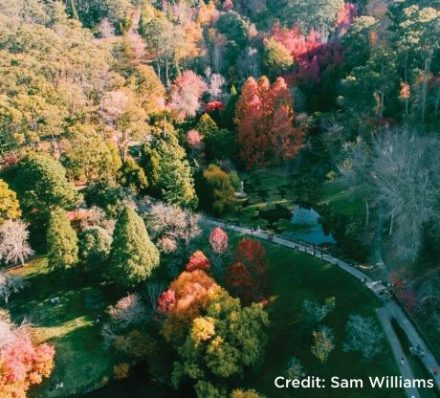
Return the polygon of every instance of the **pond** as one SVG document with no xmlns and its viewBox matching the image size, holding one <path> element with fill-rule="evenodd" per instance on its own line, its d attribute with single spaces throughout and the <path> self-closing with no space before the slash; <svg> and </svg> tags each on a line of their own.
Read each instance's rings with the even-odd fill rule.
<svg viewBox="0 0 440 398">
<path fill-rule="evenodd" d="M 320 216 L 317 211 L 312 208 L 308 208 L 298 205 L 293 210 L 291 221 L 292 226 L 287 230 L 283 234 L 292 238 L 318 245 L 336 243 L 332 235 L 325 232 L 321 223 L 320 222 Z"/>
</svg>

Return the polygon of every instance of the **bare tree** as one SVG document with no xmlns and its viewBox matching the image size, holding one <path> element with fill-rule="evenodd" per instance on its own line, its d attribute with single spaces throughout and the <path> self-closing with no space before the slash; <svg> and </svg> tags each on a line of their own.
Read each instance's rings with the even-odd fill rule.
<svg viewBox="0 0 440 398">
<path fill-rule="evenodd" d="M 303 303 L 303 309 L 307 317 L 311 322 L 315 323 L 320 322 L 335 308 L 336 303 L 334 297 L 330 297 L 326 299 L 324 304 L 322 305 L 311 300 L 306 299 Z"/>
<path fill-rule="evenodd" d="M 374 200 L 374 186 L 371 177 L 371 172 L 370 168 L 371 162 L 371 151 L 365 141 L 359 138 L 354 142 L 349 142 L 344 145 L 344 160 L 339 164 L 340 180 L 343 184 L 351 189 L 354 193 L 353 198 L 362 197 L 365 205 L 365 225 L 369 224 L 371 201 Z"/>
<path fill-rule="evenodd" d="M 440 145 L 438 141 L 429 135 L 421 135 L 406 129 L 387 131 L 378 135 L 373 144 L 374 155 L 371 166 L 371 174 L 377 194 L 377 198 L 386 210 L 390 225 L 389 230 L 389 235 L 393 235 L 395 254 L 400 258 L 414 259 L 420 250 L 424 229 L 429 226 L 439 229 L 440 223 L 439 199 L 440 195 L 440 160 L 438 156 Z"/>
<path fill-rule="evenodd" d="M 397 130 L 378 131 L 370 146 L 360 138 L 355 143 L 348 143 L 345 147 L 345 158 L 339 168 L 341 178 L 363 197 L 366 205 L 366 223 L 368 224 L 369 207 L 368 202 L 373 201 L 379 204 L 378 209 L 389 220 L 389 234 L 392 238 L 395 258 L 406 259 L 414 259 L 420 250 L 423 233 L 426 227 L 433 227 L 438 231 L 440 227 L 440 212 L 439 208 L 440 186 L 440 159 L 438 155 L 440 148 L 440 143 L 433 136 L 417 133 L 405 128 Z"/>
<path fill-rule="evenodd" d="M 158 298 L 164 290 L 165 288 L 163 284 L 162 283 L 154 282 L 148 282 L 146 285 L 146 290 L 147 298 L 152 310 L 155 311 L 157 307 L 157 300 Z"/>
<path fill-rule="evenodd" d="M 157 238 L 161 238 L 166 237 L 182 241 L 186 246 L 195 238 L 200 235 L 201 231 L 200 222 L 200 215 L 187 210 L 184 210 L 176 206 L 164 204 L 165 203 L 158 203 L 152 205 L 143 216 L 148 220 L 147 224 L 152 235 Z"/>
<path fill-rule="evenodd" d="M 26 259 L 34 253 L 28 242 L 29 233 L 27 228 L 28 226 L 25 222 L 18 220 L 14 221 L 8 220 L 0 226 L 0 259 L 7 263 L 11 263 L 15 264 L 20 262 L 23 267 Z"/>
<path fill-rule="evenodd" d="M 344 344 L 342 349 L 346 352 L 355 351 L 359 352 L 363 360 L 367 361 L 371 361 L 374 357 L 380 353 L 383 348 L 382 341 L 383 343 L 383 335 L 379 327 L 373 318 L 359 315 L 350 315 L 346 328 L 347 340 Z"/>
<path fill-rule="evenodd" d="M 15 293 L 17 293 L 24 288 L 27 284 L 23 277 L 15 276 L 10 275 L 5 272 L 0 272 L 0 298 L 4 300 L 5 304 L 8 304 L 10 296 Z"/>
</svg>

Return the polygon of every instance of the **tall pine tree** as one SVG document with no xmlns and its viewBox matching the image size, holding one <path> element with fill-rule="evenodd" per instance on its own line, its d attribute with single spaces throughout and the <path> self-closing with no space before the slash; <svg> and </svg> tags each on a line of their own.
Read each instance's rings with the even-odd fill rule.
<svg viewBox="0 0 440 398">
<path fill-rule="evenodd" d="M 130 208 L 125 208 L 122 212 L 117 222 L 114 232 L 110 255 L 110 278 L 116 283 L 126 288 L 132 287 L 145 280 L 150 276 L 154 268 L 158 267 L 160 260 L 159 252 L 150 239 L 144 223 L 134 210 Z"/>
<path fill-rule="evenodd" d="M 152 193 L 159 196 L 168 203 L 178 205 L 184 207 L 196 207 L 198 202 L 194 187 L 194 182 L 189 164 L 184 150 L 180 145 L 174 131 L 169 132 L 163 132 L 160 137 L 155 140 L 152 145 L 144 149 L 144 155 L 143 163 L 145 171 L 150 183 L 150 189 Z"/>
</svg>

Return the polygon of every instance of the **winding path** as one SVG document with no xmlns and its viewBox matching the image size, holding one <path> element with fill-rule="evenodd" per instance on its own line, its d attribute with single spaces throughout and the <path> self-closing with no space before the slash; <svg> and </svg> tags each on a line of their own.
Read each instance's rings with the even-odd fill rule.
<svg viewBox="0 0 440 398">
<path fill-rule="evenodd" d="M 381 281 L 374 281 L 371 277 L 344 261 L 321 251 L 315 247 L 302 242 L 283 237 L 260 230 L 256 230 L 231 224 L 224 221 L 204 217 L 203 222 L 208 225 L 222 227 L 222 228 L 243 234 L 251 235 L 264 240 L 303 252 L 334 265 L 348 273 L 366 285 L 384 304 L 377 312 L 378 316 L 391 347 L 395 358 L 401 369 L 401 373 L 404 378 L 415 379 L 406 356 L 394 331 L 391 324 L 391 319 L 394 318 L 405 332 L 412 346 L 416 347 L 420 346 L 424 353 L 421 360 L 428 372 L 434 378 L 437 389 L 440 391 L 440 377 L 433 374 L 433 368 L 439 368 L 439 364 L 430 350 L 410 320 L 393 297 L 387 296 L 385 300 L 383 293 L 388 289 Z M 420 396 L 417 390 L 409 388 L 404 390 L 409 398 L 415 397 L 419 398 Z M 403 365 L 400 363 L 403 357 Z"/>
</svg>

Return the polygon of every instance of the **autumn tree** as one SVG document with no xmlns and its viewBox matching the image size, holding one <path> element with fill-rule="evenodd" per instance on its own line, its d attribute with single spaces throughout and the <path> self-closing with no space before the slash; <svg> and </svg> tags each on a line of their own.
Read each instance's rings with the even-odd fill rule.
<svg viewBox="0 0 440 398">
<path fill-rule="evenodd" d="M 178 118 L 183 120 L 184 118 L 195 116 L 201 105 L 200 101 L 202 94 L 206 91 L 207 86 L 203 79 L 192 71 L 186 70 L 174 81 L 171 90 L 171 99 L 170 106 L 176 113 Z"/>
<path fill-rule="evenodd" d="M 119 216 L 114 232 L 110 255 L 109 276 L 112 280 L 123 287 L 131 287 L 147 279 L 155 268 L 159 265 L 160 257 L 158 251 L 152 242 L 151 242 L 143 221 L 133 209 L 126 207 Z"/>
<path fill-rule="evenodd" d="M 225 279 L 227 285 L 233 294 L 241 298 L 244 303 L 248 304 L 263 299 L 266 292 L 267 284 L 267 266 L 266 251 L 263 245 L 259 242 L 252 239 L 244 238 L 239 243 L 236 249 L 234 263 L 228 268 Z"/>
<path fill-rule="evenodd" d="M 331 328 L 324 326 L 318 330 L 313 332 L 312 337 L 313 335 L 313 342 L 311 350 L 313 354 L 321 363 L 325 363 L 327 361 L 328 357 L 335 347 L 334 340 L 334 334 Z"/>
<path fill-rule="evenodd" d="M 78 260 L 78 238 L 75 230 L 71 227 L 70 222 L 64 210 L 60 208 L 56 208 L 51 212 L 49 222 L 47 233 L 48 258 L 50 266 L 57 269 L 67 269 L 77 264 Z"/>
<path fill-rule="evenodd" d="M 198 269 L 204 271 L 208 271 L 210 267 L 210 262 L 209 260 L 202 251 L 195 251 L 191 256 L 188 261 L 188 262 L 185 268 L 187 272 L 191 272 Z"/>
<path fill-rule="evenodd" d="M 338 15 L 344 4 L 344 0 L 321 0 L 314 2 L 306 2 L 299 0 L 284 0 L 280 2 L 275 0 L 269 0 L 268 5 L 269 9 L 272 9 L 276 15 L 278 15 L 285 25 L 290 26 L 299 26 L 303 31 L 308 32 L 313 29 L 319 31 L 323 31 L 327 33 L 331 32 L 333 28 L 336 24 Z"/>
<path fill-rule="evenodd" d="M 195 128 L 204 138 L 208 138 L 209 136 L 213 135 L 218 131 L 218 127 L 216 123 L 209 114 L 205 113 L 199 118 Z"/>
<path fill-rule="evenodd" d="M 31 336 L 31 329 L 25 325 L 18 327 L 12 324 L 8 315 L 5 311 L 0 310 L 0 327 L 2 338 L 0 342 L 0 373 L 2 376 L 0 379 L 0 390 L 3 397 L 26 397 L 29 389 L 32 385 L 37 385 L 50 376 L 54 367 L 54 361 L 55 351 L 54 347 L 44 343 L 38 345 L 33 343 Z"/>
<path fill-rule="evenodd" d="M 152 67 L 147 65 L 138 65 L 129 78 L 129 85 L 135 92 L 148 115 L 161 111 L 165 105 L 165 89 L 163 85 Z"/>
<path fill-rule="evenodd" d="M 178 359 L 175 363 L 172 378 L 173 383 L 176 387 L 186 378 L 197 380 L 213 379 L 224 385 L 228 378 L 242 374 L 244 369 L 255 364 L 263 352 L 266 339 L 265 330 L 268 324 L 268 317 L 261 305 L 253 305 L 249 307 L 242 307 L 239 300 L 232 298 L 225 290 L 220 290 L 211 300 L 204 313 L 194 318 L 186 329 L 184 339 L 178 350 Z"/>
<path fill-rule="evenodd" d="M 249 78 L 242 87 L 242 92 L 236 106 L 236 116 L 235 121 L 238 127 L 238 137 L 240 148 L 240 157 L 248 168 L 286 159 L 291 159 L 299 152 L 303 142 L 303 132 L 293 126 L 295 116 L 292 103 L 292 97 L 283 78 L 278 78 L 272 86 L 265 76 L 257 81 L 253 78 Z"/>
<path fill-rule="evenodd" d="M 167 341 L 171 341 L 175 344 L 179 344 L 184 336 L 193 319 L 199 316 L 209 305 L 212 299 L 222 288 L 209 276 L 203 271 L 197 269 L 191 272 L 183 272 L 169 285 L 168 290 L 161 295 L 158 300 L 158 312 L 164 314 L 165 318 L 162 325 L 161 331 Z"/>
<path fill-rule="evenodd" d="M 111 150 L 100 134 L 96 132 L 92 126 L 84 125 L 79 125 L 71 129 L 68 143 L 68 147 L 64 155 L 63 163 L 67 170 L 67 174 L 72 178 L 84 182 L 89 183 L 95 181 L 114 177 L 116 173 L 116 169 L 113 160 L 113 155 Z"/>
<path fill-rule="evenodd" d="M 215 254 L 220 255 L 224 253 L 228 248 L 228 236 L 226 232 L 221 228 L 220 227 L 216 227 L 211 231 L 209 239 L 210 244 L 212 249 Z"/>
<path fill-rule="evenodd" d="M 21 211 L 19 202 L 18 202 L 16 193 L 9 188 L 8 184 L 4 181 L 0 179 L 0 225 L 7 220 L 13 220 L 19 218 L 21 215 Z"/>
</svg>

